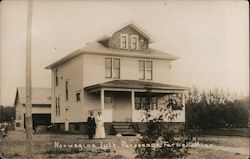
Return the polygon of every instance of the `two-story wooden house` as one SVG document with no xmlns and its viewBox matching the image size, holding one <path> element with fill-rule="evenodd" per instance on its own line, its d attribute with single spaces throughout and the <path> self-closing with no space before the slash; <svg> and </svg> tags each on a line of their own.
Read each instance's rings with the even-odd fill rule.
<svg viewBox="0 0 250 159">
<path fill-rule="evenodd" d="M 165 52 L 150 48 L 149 45 L 154 42 L 153 38 L 141 28 L 132 21 L 116 29 L 93 42 L 79 49 L 45 68 L 52 70 L 52 123 L 56 124 L 62 129 L 66 131 L 78 131 L 85 130 L 85 126 L 89 111 L 94 111 L 96 115 L 98 111 L 102 111 L 104 116 L 105 124 L 105 129 L 108 131 L 113 123 L 143 123 L 142 118 L 143 118 L 142 111 L 149 110 L 152 112 L 158 112 L 161 108 L 164 102 L 170 97 L 180 97 L 183 105 L 182 109 L 176 108 L 168 108 L 179 113 L 178 117 L 173 122 L 185 122 L 184 87 L 172 85 L 170 84 L 171 61 L 176 60 L 178 57 Z"/>
</svg>

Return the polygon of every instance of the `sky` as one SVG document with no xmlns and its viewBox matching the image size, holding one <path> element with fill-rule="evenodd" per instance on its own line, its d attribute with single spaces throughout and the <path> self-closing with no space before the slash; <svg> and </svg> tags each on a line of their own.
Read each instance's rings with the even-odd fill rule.
<svg viewBox="0 0 250 159">
<path fill-rule="evenodd" d="M 51 87 L 51 71 L 44 68 L 48 65 L 90 42 L 92 42 L 106 33 L 132 20 L 154 37 L 155 42 L 149 45 L 154 48 L 170 53 L 179 57 L 179 59 L 172 62 L 171 83 L 186 86 L 196 85 L 197 87 L 206 89 L 211 88 L 220 88 L 229 91 L 233 91 L 247 95 L 249 91 L 249 33 L 248 2 L 236 0 L 234 1 L 124 1 L 92 1 L 46 0 L 44 1 L 34 0 L 33 7 L 32 38 L 32 87 Z M 27 8 L 27 2 L 23 0 L 4 0 L 1 2 L 0 19 L 0 83 L 0 104 L 7 105 L 13 105 L 17 87 L 25 87 L 25 51 Z"/>
</svg>

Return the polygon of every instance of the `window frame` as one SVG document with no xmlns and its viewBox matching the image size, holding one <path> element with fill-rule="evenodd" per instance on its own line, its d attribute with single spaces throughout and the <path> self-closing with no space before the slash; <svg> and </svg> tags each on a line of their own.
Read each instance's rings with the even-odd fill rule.
<svg viewBox="0 0 250 159">
<path fill-rule="evenodd" d="M 136 95 L 135 98 L 135 109 L 138 110 L 159 110 L 159 108 L 158 97 L 156 96 L 148 97 L 145 95 Z M 155 103 L 152 102 L 153 98 L 155 99 Z M 156 104 L 154 108 L 153 104 Z M 144 103 L 145 101 L 147 103 Z M 144 102 L 143 101 L 144 98 Z M 140 102 L 137 102 L 138 101 Z M 146 105 L 143 105 L 144 104 Z"/>
<path fill-rule="evenodd" d="M 145 80 L 145 60 L 140 60 L 138 61 L 139 73 L 139 80 Z M 140 64 L 141 61 L 143 64 L 143 66 L 141 70 Z M 143 78 L 140 77 L 140 74 L 142 70 L 143 76 Z"/>
<path fill-rule="evenodd" d="M 105 58 L 105 78 L 118 79 L 120 79 L 121 75 L 121 60 L 120 58 L 106 57 Z M 107 68 L 106 61 L 108 58 L 111 62 L 110 68 L 108 66 Z M 107 69 L 111 69 L 110 70 L 110 76 L 106 76 L 106 73 Z M 115 60 L 118 60 L 119 62 L 119 64 L 117 68 L 115 66 Z M 118 70 L 119 73 L 118 76 L 115 76 L 115 70 Z"/>
<path fill-rule="evenodd" d="M 60 97 L 56 97 L 55 100 L 56 98 L 56 116 L 60 116 Z"/>
<path fill-rule="evenodd" d="M 138 61 L 138 65 L 139 69 L 138 67 L 139 73 L 139 80 L 151 80 L 152 82 L 153 78 L 153 61 L 151 60 L 140 60 Z M 150 69 L 147 67 L 147 63 L 151 63 L 151 65 Z M 140 64 L 140 62 L 143 62 L 143 69 L 141 69 Z M 146 78 L 148 77 L 147 74 L 150 70 L 150 77 L 151 78 Z M 140 77 L 141 70 L 143 73 L 143 78 Z"/>
<path fill-rule="evenodd" d="M 112 78 L 112 66 L 113 68 L 112 58 L 108 57 L 106 57 L 105 60 L 105 78 Z M 107 68 L 106 61 L 106 60 L 110 60 L 111 67 L 109 68 L 108 66 Z M 109 69 L 110 69 L 110 76 L 107 76 L 106 74 L 106 70 Z"/>
<path fill-rule="evenodd" d="M 139 50 L 139 43 L 138 45 L 139 40 L 138 35 L 131 35 L 131 48 L 130 46 L 131 50 Z M 133 38 L 136 38 L 136 48 L 133 48 L 133 43 L 134 45 L 133 41 Z"/>
<path fill-rule="evenodd" d="M 128 34 L 121 34 L 120 37 L 120 48 L 122 49 L 128 49 Z M 123 48 L 123 37 L 127 37 L 125 39 L 125 46 L 126 44 L 125 48 Z"/>
<path fill-rule="evenodd" d="M 153 80 L 153 61 L 145 61 L 145 79 L 148 80 Z M 148 69 L 147 64 L 147 63 L 151 63 L 151 65 L 150 69 Z M 147 78 L 147 72 L 150 71 L 150 78 Z"/>
<path fill-rule="evenodd" d="M 55 86 L 58 87 L 58 69 L 56 67 L 55 72 Z"/>
<path fill-rule="evenodd" d="M 120 79 L 120 71 L 121 66 L 120 68 L 121 64 L 121 60 L 118 58 L 114 58 L 112 59 L 113 63 L 112 67 L 113 66 L 112 68 L 113 74 L 113 78 L 118 79 Z M 118 68 L 115 68 L 115 60 L 119 61 L 119 63 Z M 116 78 L 115 74 L 115 70 L 119 70 L 118 72 L 119 72 L 118 76 Z"/>
<path fill-rule="evenodd" d="M 76 102 L 80 102 L 81 100 L 81 92 L 76 92 Z M 80 96 L 78 96 L 78 95 L 79 95 Z M 78 98 L 79 97 L 79 100 Z"/>
<path fill-rule="evenodd" d="M 69 89 L 68 91 L 69 81 L 67 79 L 65 82 L 65 100 L 68 101 L 69 99 Z"/>
</svg>

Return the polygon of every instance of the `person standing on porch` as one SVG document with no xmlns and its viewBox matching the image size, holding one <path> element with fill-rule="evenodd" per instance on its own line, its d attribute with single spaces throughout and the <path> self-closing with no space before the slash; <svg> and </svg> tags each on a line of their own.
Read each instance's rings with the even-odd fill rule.
<svg viewBox="0 0 250 159">
<path fill-rule="evenodd" d="M 94 133 L 95 135 L 96 126 L 95 119 L 93 115 L 93 113 L 91 110 L 90 115 L 87 119 L 87 131 L 89 139 L 93 139 Z"/>
<path fill-rule="evenodd" d="M 96 129 L 95 138 L 105 138 L 105 133 L 104 124 L 103 117 L 101 112 L 98 112 L 98 114 L 96 118 Z"/>
</svg>

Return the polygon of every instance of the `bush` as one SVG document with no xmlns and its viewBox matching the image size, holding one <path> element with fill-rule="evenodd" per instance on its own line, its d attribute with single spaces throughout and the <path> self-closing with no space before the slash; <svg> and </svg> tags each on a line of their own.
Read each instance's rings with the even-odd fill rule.
<svg viewBox="0 0 250 159">
<path fill-rule="evenodd" d="M 168 111 L 162 109 L 160 115 L 152 119 L 150 114 L 147 110 L 145 113 L 146 119 L 151 119 L 146 122 L 147 126 L 145 133 L 142 134 L 142 139 L 140 139 L 140 144 L 146 146 L 137 146 L 135 149 L 138 158 L 169 158 L 167 159 L 176 158 L 181 158 L 187 155 L 188 153 L 187 151 L 189 147 L 186 145 L 192 141 L 192 137 L 188 134 L 186 133 L 185 128 L 185 127 L 180 128 L 179 132 L 177 134 L 174 130 L 174 128 L 165 123 L 163 117 L 168 117 L 169 119 L 174 120 L 177 116 L 176 117 L 177 114 L 170 110 Z"/>
</svg>

